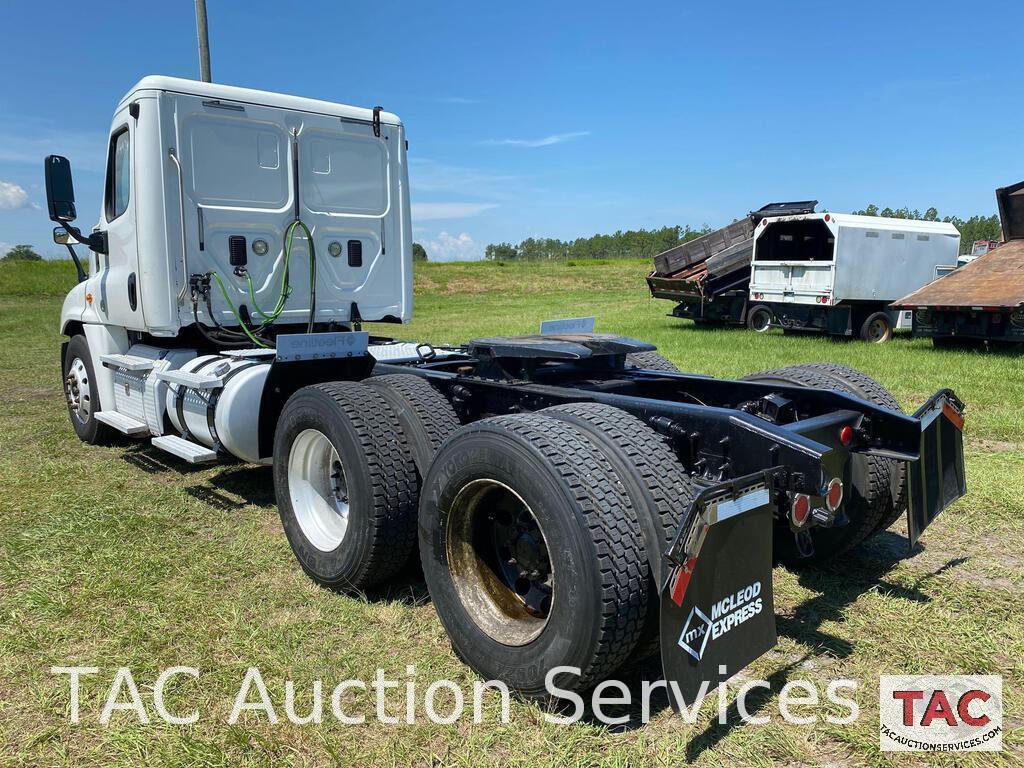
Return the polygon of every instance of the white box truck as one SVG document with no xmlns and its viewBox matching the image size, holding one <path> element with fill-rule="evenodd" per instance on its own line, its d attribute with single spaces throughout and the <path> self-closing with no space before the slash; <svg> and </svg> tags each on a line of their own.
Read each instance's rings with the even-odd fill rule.
<svg viewBox="0 0 1024 768">
<path fill-rule="evenodd" d="M 755 231 L 747 325 L 760 332 L 773 327 L 859 337 L 869 342 L 884 342 L 890 338 L 900 312 L 890 308 L 890 303 L 935 279 L 938 268 L 957 264 L 961 234 L 952 223 L 876 217 L 824 212 L 764 219 Z"/>
</svg>

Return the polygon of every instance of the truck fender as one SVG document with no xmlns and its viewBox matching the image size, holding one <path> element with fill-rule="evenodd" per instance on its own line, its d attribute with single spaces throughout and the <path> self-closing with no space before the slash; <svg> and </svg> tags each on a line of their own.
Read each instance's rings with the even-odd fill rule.
<svg viewBox="0 0 1024 768">
<path fill-rule="evenodd" d="M 376 361 L 369 353 L 351 357 L 283 361 L 275 359 L 270 366 L 261 397 L 259 412 L 259 454 L 263 462 L 272 456 L 277 421 L 287 401 L 297 390 L 307 386 L 334 381 L 359 381 L 369 376 Z"/>
<path fill-rule="evenodd" d="M 109 354 L 126 354 L 130 346 L 126 329 L 122 327 L 87 323 L 82 327 L 93 362 L 95 381 L 101 405 L 112 408 L 115 401 L 114 394 L 114 378 L 113 371 L 102 364 L 99 356 Z"/>
</svg>

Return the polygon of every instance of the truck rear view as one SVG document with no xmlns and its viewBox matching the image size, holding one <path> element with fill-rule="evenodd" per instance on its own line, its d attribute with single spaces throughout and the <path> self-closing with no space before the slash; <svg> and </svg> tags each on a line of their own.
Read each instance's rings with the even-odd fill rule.
<svg viewBox="0 0 1024 768">
<path fill-rule="evenodd" d="M 793 331 L 813 331 L 856 337 L 875 343 L 887 341 L 896 326 L 899 313 L 888 306 L 900 296 L 935 279 L 939 268 L 956 264 L 960 239 L 958 230 L 950 223 L 826 213 L 812 213 L 763 219 L 755 232 L 750 284 L 750 315 L 768 319 L 758 329 L 776 326 Z"/>
</svg>

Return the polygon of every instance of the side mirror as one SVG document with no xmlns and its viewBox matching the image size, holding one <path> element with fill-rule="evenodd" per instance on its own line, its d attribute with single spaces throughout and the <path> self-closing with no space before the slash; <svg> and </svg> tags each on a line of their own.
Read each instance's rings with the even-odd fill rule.
<svg viewBox="0 0 1024 768">
<path fill-rule="evenodd" d="M 64 157 L 55 155 L 45 157 L 44 166 L 46 192 L 50 220 L 57 222 L 67 222 L 74 221 L 76 217 L 75 200 L 70 162 Z"/>
<path fill-rule="evenodd" d="M 82 243 L 77 239 L 63 226 L 58 226 L 53 229 L 53 242 L 60 245 L 78 245 Z"/>
</svg>

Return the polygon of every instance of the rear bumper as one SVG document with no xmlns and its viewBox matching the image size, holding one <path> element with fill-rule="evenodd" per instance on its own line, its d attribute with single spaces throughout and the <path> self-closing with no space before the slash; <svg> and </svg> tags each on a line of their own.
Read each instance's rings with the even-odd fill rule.
<svg viewBox="0 0 1024 768">
<path fill-rule="evenodd" d="M 776 645 L 772 581 L 772 545 L 779 493 L 790 488 L 793 478 L 788 467 L 779 466 L 705 488 L 689 506 L 665 555 L 667 577 L 661 587 L 661 654 L 666 679 L 675 683 L 674 702 L 678 708 L 699 699 L 722 680 L 735 674 Z M 875 452 L 908 462 L 908 519 L 911 545 L 916 544 L 925 528 L 947 507 L 966 493 L 963 447 L 963 404 L 951 390 L 939 390 L 907 422 L 917 421 L 920 427 L 918 453 Z"/>
</svg>

